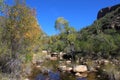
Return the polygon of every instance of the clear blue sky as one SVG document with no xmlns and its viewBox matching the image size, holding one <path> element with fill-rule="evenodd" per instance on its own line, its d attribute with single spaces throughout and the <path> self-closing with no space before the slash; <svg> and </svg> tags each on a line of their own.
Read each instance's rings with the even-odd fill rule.
<svg viewBox="0 0 120 80">
<path fill-rule="evenodd" d="M 120 0 L 26 0 L 28 5 L 31 7 L 36 9 L 37 13 L 37 18 L 42 30 L 49 35 L 53 35 L 57 33 L 57 32 L 54 27 L 55 20 L 59 17 L 63 17 L 69 21 L 70 25 L 74 27 L 76 30 L 80 30 L 80 29 L 89 25 L 93 23 L 94 20 L 96 20 L 97 14 L 100 9 L 105 7 L 110 6 L 117 4 L 119 4 L 120 2 Z"/>
</svg>

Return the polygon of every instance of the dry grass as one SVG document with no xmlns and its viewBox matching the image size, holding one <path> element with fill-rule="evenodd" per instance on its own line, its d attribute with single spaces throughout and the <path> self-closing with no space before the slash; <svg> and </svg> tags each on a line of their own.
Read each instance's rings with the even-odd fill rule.
<svg viewBox="0 0 120 80">
<path fill-rule="evenodd" d="M 119 66 L 117 66 L 114 64 L 107 64 L 109 65 L 105 65 L 103 68 L 103 72 L 104 70 L 108 76 L 109 75 L 110 78 L 112 73 L 113 74 L 116 80 L 120 80 L 120 73 Z"/>
</svg>

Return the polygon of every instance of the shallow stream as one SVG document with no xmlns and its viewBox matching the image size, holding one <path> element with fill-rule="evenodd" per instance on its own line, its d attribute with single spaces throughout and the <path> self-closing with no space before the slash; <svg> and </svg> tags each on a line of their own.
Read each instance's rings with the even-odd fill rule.
<svg viewBox="0 0 120 80">
<path fill-rule="evenodd" d="M 60 64 L 59 65 L 59 61 L 47 61 L 49 60 L 46 61 L 40 65 L 42 67 L 38 68 L 35 66 L 32 67 L 32 72 L 30 76 L 29 77 L 30 80 L 96 80 L 95 77 L 96 79 L 96 74 L 91 72 L 91 73 L 88 74 L 88 77 L 84 78 L 77 77 L 73 74 L 69 72 L 62 72 L 57 69 Z"/>
</svg>

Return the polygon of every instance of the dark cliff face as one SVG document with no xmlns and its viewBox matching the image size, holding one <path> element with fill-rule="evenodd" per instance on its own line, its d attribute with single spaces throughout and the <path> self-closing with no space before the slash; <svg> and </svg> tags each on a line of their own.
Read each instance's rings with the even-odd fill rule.
<svg viewBox="0 0 120 80">
<path fill-rule="evenodd" d="M 120 4 L 118 4 L 116 5 L 111 7 L 107 7 L 102 9 L 98 12 L 97 19 L 99 19 L 105 16 L 106 14 L 111 12 L 115 10 L 120 7 Z"/>
<path fill-rule="evenodd" d="M 102 22 L 102 28 L 105 29 L 113 29 L 120 30 L 120 8 L 117 8 L 116 10 L 112 12 L 107 14 L 103 17 L 101 18 Z M 100 19 L 99 18 L 99 20 L 100 20 Z"/>
</svg>

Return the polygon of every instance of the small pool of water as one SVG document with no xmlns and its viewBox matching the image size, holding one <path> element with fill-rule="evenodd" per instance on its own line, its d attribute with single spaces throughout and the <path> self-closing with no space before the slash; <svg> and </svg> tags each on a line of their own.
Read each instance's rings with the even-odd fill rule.
<svg viewBox="0 0 120 80">
<path fill-rule="evenodd" d="M 86 78 L 75 78 L 75 76 L 71 76 L 71 78 L 69 74 L 69 76 L 62 76 L 61 77 L 60 72 L 57 72 L 49 71 L 48 74 L 44 75 L 46 74 L 38 74 L 35 78 L 35 80 L 89 80 Z M 64 75 L 66 75 L 65 73 Z"/>
<path fill-rule="evenodd" d="M 33 66 L 31 75 L 29 77 L 30 80 L 96 80 L 95 77 L 96 79 L 96 75 L 97 74 L 93 73 L 88 74 L 88 77 L 86 78 L 79 78 L 75 76 L 76 75 L 69 73 L 71 72 L 61 72 L 58 70 L 57 69 L 58 64 L 57 63 L 59 62 L 53 61 L 48 61 L 44 63 L 40 66 L 45 67 L 43 68 L 37 68 L 34 66 Z"/>
<path fill-rule="evenodd" d="M 35 79 L 36 80 L 61 80 L 60 77 L 60 73 L 58 72 L 49 71 L 48 74 L 44 75 L 46 74 L 38 74 Z"/>
</svg>

